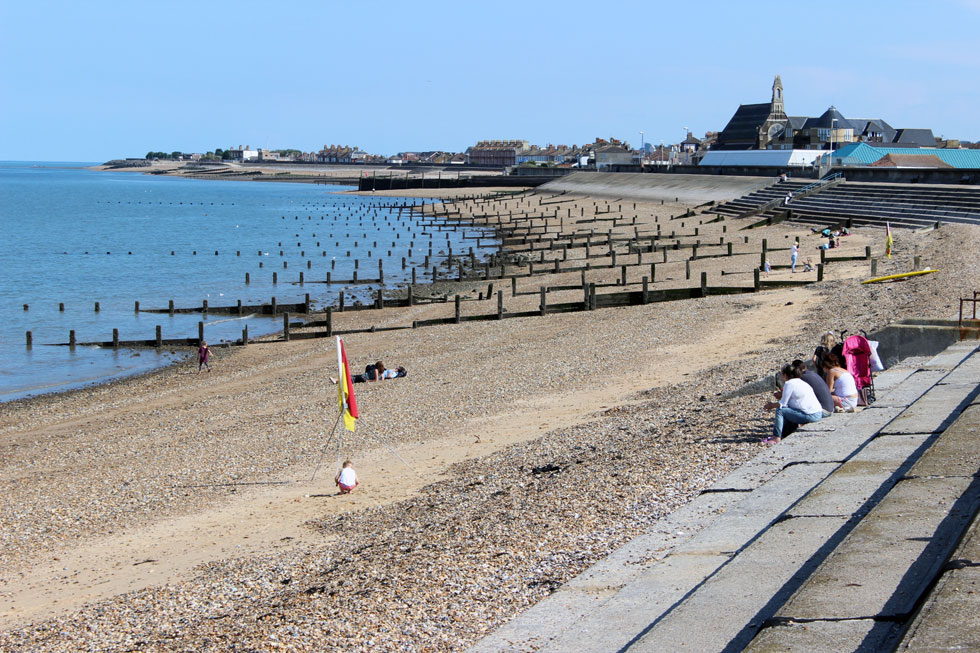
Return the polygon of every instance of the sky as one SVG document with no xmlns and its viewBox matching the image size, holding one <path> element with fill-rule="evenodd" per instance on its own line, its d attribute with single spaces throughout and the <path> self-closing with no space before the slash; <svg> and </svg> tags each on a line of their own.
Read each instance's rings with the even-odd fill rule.
<svg viewBox="0 0 980 653">
<path fill-rule="evenodd" d="M 257 148 L 314 150 L 341 143 L 379 154 L 421 150 L 460 151 L 482 139 L 524 139 L 536 144 L 584 144 L 598 137 L 667 144 L 723 128 L 740 103 L 769 102 L 774 75 L 781 75 L 788 114 L 817 116 L 833 104 L 846 117 L 883 118 L 896 128 L 931 128 L 937 136 L 980 141 L 980 0 L 895 0 L 806 3 L 690 0 L 685 2 L 593 0 L 311 1 L 254 2 L 247 0 L 85 1 L 1 0 L 0 19 L 0 160 L 103 161 L 161 151 L 202 152 L 241 145 Z"/>
</svg>

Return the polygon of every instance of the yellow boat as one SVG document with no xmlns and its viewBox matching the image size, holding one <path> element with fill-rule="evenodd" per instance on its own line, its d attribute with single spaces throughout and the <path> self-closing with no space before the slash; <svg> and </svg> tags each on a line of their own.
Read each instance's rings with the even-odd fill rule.
<svg viewBox="0 0 980 653">
<path fill-rule="evenodd" d="M 863 281 L 862 284 L 867 284 L 881 282 L 885 281 L 902 279 L 933 273 L 938 271 L 938 269 L 925 269 L 923 270 L 878 277 L 873 278 Z"/>
</svg>

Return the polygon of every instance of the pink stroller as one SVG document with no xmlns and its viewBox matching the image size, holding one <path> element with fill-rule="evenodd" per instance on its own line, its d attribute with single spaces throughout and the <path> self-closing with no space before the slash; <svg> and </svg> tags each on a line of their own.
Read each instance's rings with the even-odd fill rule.
<svg viewBox="0 0 980 653">
<path fill-rule="evenodd" d="M 843 345 L 843 353 L 846 363 L 846 369 L 854 376 L 859 396 L 859 405 L 869 406 L 876 400 L 871 367 L 872 349 L 867 339 L 861 335 L 852 335 L 845 339 Z"/>
</svg>

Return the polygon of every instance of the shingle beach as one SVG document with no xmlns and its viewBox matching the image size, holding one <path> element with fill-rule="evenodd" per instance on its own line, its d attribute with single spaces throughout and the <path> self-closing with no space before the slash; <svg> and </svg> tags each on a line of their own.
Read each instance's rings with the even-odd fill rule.
<svg viewBox="0 0 980 653">
<path fill-rule="evenodd" d="M 190 362 L 108 385 L 0 405 L 0 651 L 342 650 L 460 651 L 683 504 L 724 474 L 760 453 L 770 422 L 760 395 L 722 401 L 721 396 L 797 357 L 808 357 L 823 330 L 870 331 L 906 317 L 950 318 L 980 281 L 980 230 L 946 225 L 928 232 L 896 231 L 894 258 L 879 260 L 879 275 L 910 270 L 913 253 L 940 272 L 898 283 L 863 286 L 869 263 L 857 261 L 828 266 L 824 280 L 807 286 L 645 305 L 344 336 L 354 367 L 378 360 L 408 368 L 407 378 L 355 386 L 362 416 L 355 434 L 345 434 L 340 455 L 353 460 L 362 483 L 353 494 L 338 497 L 332 481 L 337 461 L 336 439 L 324 450 L 337 411 L 335 342 L 328 338 L 217 349 L 212 374 L 199 375 Z M 382 327 L 453 314 L 451 302 L 334 315 L 335 329 Z M 799 235 L 805 260 L 823 239 L 800 225 L 783 224 L 744 233 L 780 249 Z M 698 260 L 713 281 L 749 284 L 758 256 Z M 866 229 L 844 238 L 843 253 L 884 255 L 884 230 Z M 688 206 L 638 202 L 634 213 L 640 226 L 681 214 Z M 666 265 L 657 287 L 689 287 L 682 261 Z M 699 226 L 706 241 L 750 223 L 728 220 Z M 507 311 L 535 310 L 536 294 L 508 296 Z M 446 291 L 475 298 L 487 282 L 459 282 Z M 497 302 L 463 302 L 466 311 L 494 312 Z M 615 281 L 619 272 L 595 270 L 589 279 Z M 517 287 L 530 292 L 543 283 L 528 276 Z M 570 290 L 555 301 L 581 301 L 580 293 Z M 774 263 L 788 263 L 789 253 L 773 252 Z M 575 207 L 606 201 L 579 197 Z M 459 203 L 461 218 L 477 212 Z M 325 450 L 316 480 L 309 478 Z"/>
</svg>

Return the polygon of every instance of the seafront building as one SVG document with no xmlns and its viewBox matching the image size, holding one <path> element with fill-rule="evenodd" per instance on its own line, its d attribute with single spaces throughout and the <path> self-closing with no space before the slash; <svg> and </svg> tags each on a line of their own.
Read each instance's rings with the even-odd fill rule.
<svg viewBox="0 0 980 653">
<path fill-rule="evenodd" d="M 773 84 L 769 103 L 741 104 L 720 134 L 711 150 L 761 150 L 766 149 L 789 150 L 797 149 L 822 150 L 849 143 L 886 143 L 898 147 L 936 147 L 936 140 L 931 129 L 894 128 L 881 118 L 847 118 L 833 105 L 818 117 L 791 116 L 786 113 L 784 91 L 780 76 L 776 75 Z"/>
</svg>

